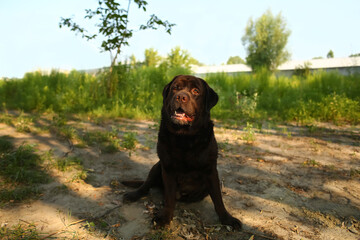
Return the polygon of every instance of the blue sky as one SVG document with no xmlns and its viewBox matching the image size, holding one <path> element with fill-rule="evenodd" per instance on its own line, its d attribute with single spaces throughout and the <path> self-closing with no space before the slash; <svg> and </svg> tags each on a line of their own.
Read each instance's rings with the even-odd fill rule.
<svg viewBox="0 0 360 240">
<path fill-rule="evenodd" d="M 287 48 L 290 52 L 292 60 L 304 60 L 319 56 L 325 57 L 329 50 L 333 50 L 335 57 L 345 57 L 355 53 L 360 53 L 360 0 L 344 0 L 340 1 L 330 0 L 258 0 L 254 1 L 232 0 L 148 0 L 147 12 L 143 13 L 132 4 L 130 12 L 130 26 L 137 29 L 140 24 L 144 23 L 149 15 L 154 13 L 159 17 L 176 24 L 170 36 L 162 30 L 136 31 L 130 41 L 130 46 L 124 48 L 120 59 L 124 59 L 133 54 L 141 61 L 144 57 L 144 50 L 151 47 L 157 49 L 162 56 L 168 54 L 171 48 L 178 46 L 189 51 L 192 56 L 204 64 L 213 65 L 225 63 L 230 56 L 238 55 L 244 59 L 247 55 L 241 40 L 245 27 L 250 17 L 256 19 L 269 8 L 275 15 L 280 12 L 287 22 L 287 26 L 291 31 Z M 86 41 L 66 28 L 59 29 L 58 24 L 61 17 L 75 17 L 75 20 L 90 28 L 83 19 L 85 13 L 84 9 L 97 7 L 97 0 L 20 0 L 16 1 L 8 0 L 1 0 L 0 5 L 0 77 L 21 77 L 27 72 L 39 69 L 91 69 L 110 65 L 110 53 L 100 53 L 100 41 Z M 123 6 L 127 6 L 127 0 L 118 0 Z"/>
</svg>

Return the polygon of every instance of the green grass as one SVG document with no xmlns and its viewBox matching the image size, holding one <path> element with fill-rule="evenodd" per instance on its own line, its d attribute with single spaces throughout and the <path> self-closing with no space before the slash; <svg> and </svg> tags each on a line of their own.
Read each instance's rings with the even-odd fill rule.
<svg viewBox="0 0 360 240">
<path fill-rule="evenodd" d="M 218 93 L 220 97 L 220 101 L 213 111 L 213 116 L 218 119 L 270 119 L 284 121 L 294 121 L 306 124 L 316 121 L 320 121 L 340 123 L 349 123 L 356 124 L 360 122 L 360 92 L 359 75 L 342 76 L 335 72 L 326 73 L 320 71 L 305 77 L 299 77 L 295 76 L 291 77 L 277 76 L 264 72 L 254 74 L 230 76 L 224 73 L 207 75 L 206 79 L 209 83 Z"/>
<path fill-rule="evenodd" d="M 12 138 L 9 136 L 1 136 L 0 139 L 0 154 L 4 154 L 9 152 L 13 150 L 14 147 L 13 144 L 8 140 Z"/>
<path fill-rule="evenodd" d="M 28 224 L 26 225 L 22 224 L 18 224 L 10 227 L 4 226 L 0 226 L 0 239 L 5 240 L 16 240 L 20 239 L 27 240 L 38 240 L 42 239 L 39 234 L 34 224 Z"/>
<path fill-rule="evenodd" d="M 134 150 L 136 146 L 137 141 L 138 142 L 136 138 L 136 133 L 134 132 L 127 132 L 129 133 L 125 133 L 123 137 L 123 142 L 122 140 L 121 146 L 128 150 Z"/>
<path fill-rule="evenodd" d="M 76 157 L 67 157 L 65 158 L 56 159 L 55 162 L 55 167 L 59 170 L 65 172 L 65 171 L 74 169 L 81 170 L 83 169 L 83 164 L 82 160 Z"/>
<path fill-rule="evenodd" d="M 317 167 L 321 166 L 321 164 L 315 160 L 313 159 L 309 160 L 307 160 L 303 162 L 303 166 Z"/>
<path fill-rule="evenodd" d="M 112 130 L 114 131 L 91 131 L 85 132 L 85 134 L 79 138 L 85 143 L 83 144 L 90 146 L 99 146 L 102 153 L 114 153 L 118 151 L 120 146 L 120 140 L 117 136 L 117 134 L 116 130 Z"/>
<path fill-rule="evenodd" d="M 0 174 L 4 177 L 6 181 L 10 182 L 14 182 L 27 184 L 40 183 L 44 183 L 48 181 L 48 177 L 46 173 L 42 169 L 40 165 L 43 162 L 41 156 L 35 153 L 34 146 L 26 144 L 21 146 L 15 150 L 6 149 L 0 153 Z"/>
<path fill-rule="evenodd" d="M 60 115 L 70 113 L 85 114 L 92 118 L 104 118 L 123 117 L 137 119 L 159 119 L 162 102 L 162 89 L 177 74 L 187 74 L 191 73 L 188 69 L 180 68 L 172 69 L 166 66 L 154 67 L 139 67 L 117 66 L 115 77 L 108 79 L 105 72 L 95 75 L 91 75 L 76 71 L 66 74 L 54 71 L 49 75 L 44 75 L 38 72 L 28 73 L 21 79 L 0 81 L 0 107 L 3 111 L 16 109 L 15 110 L 43 112 L 54 112 Z M 356 124 L 360 123 L 360 87 L 358 74 L 343 76 L 335 72 L 328 72 L 320 71 L 302 76 L 285 77 L 270 73 L 266 71 L 261 71 L 255 74 L 249 74 L 229 75 L 225 73 L 211 74 L 203 77 L 219 95 L 219 101 L 212 111 L 212 116 L 218 120 L 227 121 L 231 120 L 240 121 L 244 124 L 248 121 L 259 120 L 294 121 L 304 124 L 309 124 L 317 121 L 332 122 L 339 124 L 345 123 Z M 24 118 L 19 126 L 19 130 L 27 132 L 28 120 Z M 62 129 L 67 137 L 71 137 L 73 133 L 71 129 Z M 8 121 L 7 117 L 1 117 L 0 122 Z M 55 120 L 61 123 L 61 119 Z"/>
<path fill-rule="evenodd" d="M 255 135 L 255 131 L 253 127 L 253 125 L 248 122 L 247 121 L 247 126 L 243 129 L 245 132 L 245 133 L 242 138 L 242 139 L 246 141 L 247 144 L 253 144 L 256 139 Z"/>
<path fill-rule="evenodd" d="M 42 191 L 38 188 L 39 184 L 50 182 L 50 178 L 41 165 L 45 158 L 37 154 L 33 145 L 24 144 L 16 148 L 13 145 L 10 137 L 2 136 L 0 140 L 0 202 L 2 203 L 10 201 L 21 201 L 37 195 Z"/>
</svg>

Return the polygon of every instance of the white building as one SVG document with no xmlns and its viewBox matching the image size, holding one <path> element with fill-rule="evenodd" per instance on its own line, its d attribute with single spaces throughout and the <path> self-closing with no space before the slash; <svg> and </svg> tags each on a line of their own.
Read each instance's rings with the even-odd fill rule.
<svg viewBox="0 0 360 240">
<path fill-rule="evenodd" d="M 295 60 L 289 61 L 283 64 L 278 67 L 278 73 L 284 75 L 291 76 L 294 72 L 295 69 L 303 68 L 306 66 L 312 71 L 322 70 L 325 71 L 337 71 L 343 75 L 348 75 L 356 73 L 360 73 L 360 57 L 349 57 L 347 58 L 333 58 L 319 59 L 305 60 L 307 61 Z M 227 73 L 231 75 L 245 73 L 250 73 L 252 69 L 248 66 L 243 64 L 235 64 L 231 65 L 209 66 L 193 66 L 192 69 L 195 75 L 200 76 L 198 77 L 204 76 L 209 73 L 218 73 L 222 72 Z"/>
</svg>

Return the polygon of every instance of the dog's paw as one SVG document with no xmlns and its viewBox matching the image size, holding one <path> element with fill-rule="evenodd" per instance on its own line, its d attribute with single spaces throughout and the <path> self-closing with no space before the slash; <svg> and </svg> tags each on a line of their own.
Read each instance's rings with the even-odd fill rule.
<svg viewBox="0 0 360 240">
<path fill-rule="evenodd" d="M 230 214 L 225 217 L 221 218 L 220 220 L 223 225 L 227 225 L 233 227 L 234 230 L 238 230 L 238 231 L 242 229 L 242 225 L 241 221 L 236 218 L 232 217 Z"/>
<path fill-rule="evenodd" d="M 123 198 L 123 202 L 126 203 L 134 202 L 138 200 L 140 197 L 141 199 L 141 195 L 136 191 L 131 191 L 133 192 L 128 192 L 124 194 Z"/>
<path fill-rule="evenodd" d="M 154 226 L 156 229 L 163 228 L 168 225 L 169 225 L 171 221 L 170 217 L 163 216 L 165 215 L 160 213 L 159 213 L 158 212 L 152 220 L 152 224 L 153 222 Z"/>
</svg>

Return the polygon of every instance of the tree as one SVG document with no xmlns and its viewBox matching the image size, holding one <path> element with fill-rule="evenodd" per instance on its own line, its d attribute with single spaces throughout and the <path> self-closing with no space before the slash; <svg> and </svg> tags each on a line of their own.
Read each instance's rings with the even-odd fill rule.
<svg viewBox="0 0 360 240">
<path fill-rule="evenodd" d="M 242 41 L 247 51 L 246 61 L 252 68 L 254 70 L 264 67 L 270 70 L 275 70 L 279 65 L 288 60 L 289 60 L 290 56 L 289 52 L 285 49 L 290 32 L 286 27 L 286 23 L 280 12 L 275 18 L 269 9 L 263 15 L 254 22 L 251 17 L 249 20 L 246 27 L 244 36 L 242 37 Z"/>
<path fill-rule="evenodd" d="M 233 64 L 244 64 L 246 63 L 241 57 L 237 56 L 233 56 L 229 57 L 229 58 L 227 62 L 228 65 Z"/>
<path fill-rule="evenodd" d="M 304 62 L 303 65 L 299 65 L 295 67 L 294 72 L 293 74 L 298 76 L 305 77 L 309 76 L 311 72 L 311 64 L 312 66 L 311 62 L 307 61 L 308 62 Z"/>
<path fill-rule="evenodd" d="M 130 64 L 132 67 L 136 67 L 139 63 L 136 58 L 134 54 L 132 54 L 129 59 Z"/>
<path fill-rule="evenodd" d="M 334 52 L 331 50 L 330 50 L 327 55 L 327 58 L 334 58 Z"/>
<path fill-rule="evenodd" d="M 146 49 L 144 54 L 145 56 L 145 65 L 148 66 L 157 66 L 161 60 L 162 59 L 161 57 L 158 53 L 158 51 L 152 48 L 148 49 Z"/>
<path fill-rule="evenodd" d="M 350 57 L 359 57 L 360 55 L 360 53 L 356 53 L 358 54 L 352 54 L 348 56 Z"/>
<path fill-rule="evenodd" d="M 109 82 L 111 79 L 112 72 L 116 62 L 117 58 L 121 51 L 122 46 L 129 45 L 129 39 L 133 36 L 134 29 L 128 29 L 128 20 L 131 1 L 133 2 L 141 9 L 145 12 L 147 3 L 145 0 L 128 0 L 127 9 L 121 8 L 119 3 L 114 0 L 98 0 L 98 6 L 95 10 L 89 9 L 85 10 L 86 14 L 84 18 L 90 21 L 90 20 L 95 19 L 98 23 L 94 25 L 98 28 L 98 34 L 91 34 L 84 28 L 79 25 L 70 18 L 61 18 L 59 25 L 60 29 L 64 26 L 70 28 L 70 30 L 80 34 L 84 38 L 91 40 L 97 38 L 100 34 L 104 39 L 101 44 L 101 51 L 109 51 L 112 58 L 110 67 Z M 140 25 L 139 30 L 152 29 L 158 29 L 158 27 L 164 27 L 167 33 L 171 34 L 172 27 L 176 25 L 159 19 L 156 15 L 152 14 L 145 25 L 144 24 Z M 112 56 L 112 51 L 115 51 L 115 55 Z"/>
<path fill-rule="evenodd" d="M 191 64 L 192 65 L 201 65 L 201 63 L 192 57 L 191 57 L 190 53 L 186 50 L 181 49 L 179 46 L 174 47 L 176 48 L 171 49 L 171 50 L 167 57 L 168 62 L 171 68 L 172 67 L 182 67 L 189 68 Z"/>
</svg>

